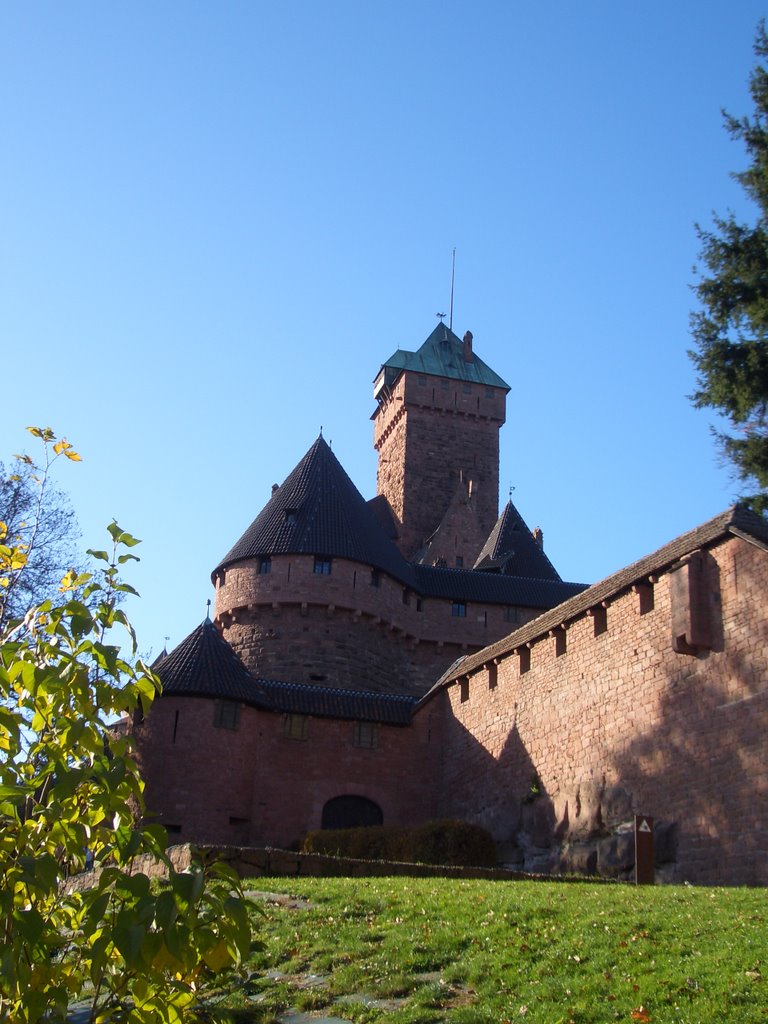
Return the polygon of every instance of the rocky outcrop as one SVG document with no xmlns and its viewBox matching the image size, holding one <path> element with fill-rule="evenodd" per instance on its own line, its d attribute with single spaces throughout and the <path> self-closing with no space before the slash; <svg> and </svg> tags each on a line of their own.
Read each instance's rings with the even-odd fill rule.
<svg viewBox="0 0 768 1024">
<path fill-rule="evenodd" d="M 567 874 L 592 875 L 626 881 L 633 877 L 635 865 L 634 811 L 632 794 L 625 788 L 587 781 L 553 799 L 533 789 L 522 802 L 517 827 L 511 839 L 500 847 L 501 860 L 511 869 L 527 873 L 558 875 Z M 654 850 L 657 880 L 674 881 L 677 850 L 677 826 L 675 822 L 655 821 L 654 826 Z"/>
</svg>

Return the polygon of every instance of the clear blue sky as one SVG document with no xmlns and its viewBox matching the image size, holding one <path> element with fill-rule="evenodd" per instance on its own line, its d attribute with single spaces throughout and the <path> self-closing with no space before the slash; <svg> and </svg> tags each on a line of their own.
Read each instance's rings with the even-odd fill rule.
<svg viewBox="0 0 768 1024">
<path fill-rule="evenodd" d="M 449 304 L 451 250 L 457 247 L 454 330 L 474 332 L 476 352 L 511 384 L 500 479 L 531 527 L 541 525 L 548 554 L 565 579 L 592 583 L 728 507 L 738 490 L 708 435 L 712 417 L 689 406 L 695 376 L 686 354 L 697 244 L 693 223 L 709 224 L 712 210 L 751 214 L 729 172 L 745 166 L 744 151 L 722 129 L 721 107 L 739 115 L 751 110 L 747 87 L 755 28 L 765 9 L 755 2 L 551 2 L 299 2 L 289 3 L 6 3 L 0 11 L 1 158 L 0 163 L 0 332 L 3 374 L 0 459 L 32 446 L 25 425 L 49 425 L 75 443 L 85 462 L 62 466 L 57 480 L 71 495 L 86 546 L 104 546 L 104 527 L 113 517 L 144 541 L 133 580 L 143 595 L 130 609 L 144 652 L 178 643 L 205 615 L 211 571 L 322 430 L 364 496 L 375 494 L 371 380 L 397 347 L 417 349 Z"/>
</svg>

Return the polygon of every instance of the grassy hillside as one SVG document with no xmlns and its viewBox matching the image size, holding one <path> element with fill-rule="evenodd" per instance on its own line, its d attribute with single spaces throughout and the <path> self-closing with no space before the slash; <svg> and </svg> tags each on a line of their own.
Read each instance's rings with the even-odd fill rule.
<svg viewBox="0 0 768 1024">
<path fill-rule="evenodd" d="M 768 1023 L 768 895 L 765 891 L 679 887 L 638 888 L 611 885 L 398 879 L 260 879 L 253 887 L 273 893 L 263 898 L 263 950 L 254 954 L 252 982 L 226 1002 L 241 1009 L 232 1020 L 270 1022 L 289 1007 L 307 1010 L 325 1007 L 327 1015 L 360 1022 L 491 1024 L 524 1021 L 528 1024 L 587 1024 L 618 1021 L 663 1024 L 697 1024 L 731 1021 L 747 1024 Z"/>
</svg>

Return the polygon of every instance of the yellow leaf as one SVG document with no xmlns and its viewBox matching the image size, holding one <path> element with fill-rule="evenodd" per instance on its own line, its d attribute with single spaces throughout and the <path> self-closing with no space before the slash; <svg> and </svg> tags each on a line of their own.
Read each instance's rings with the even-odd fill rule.
<svg viewBox="0 0 768 1024">
<path fill-rule="evenodd" d="M 81 456 L 75 451 L 68 450 L 64 452 L 64 453 L 69 460 L 73 461 L 77 462 L 82 460 Z"/>
</svg>

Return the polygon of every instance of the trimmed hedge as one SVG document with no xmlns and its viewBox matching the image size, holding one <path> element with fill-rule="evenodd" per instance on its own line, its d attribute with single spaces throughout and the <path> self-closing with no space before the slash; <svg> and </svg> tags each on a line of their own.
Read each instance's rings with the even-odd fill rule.
<svg viewBox="0 0 768 1024">
<path fill-rule="evenodd" d="M 439 820 L 415 827 L 385 826 L 371 826 L 337 830 L 317 830 L 306 834 L 301 845 L 301 852 L 362 859 L 453 866 L 495 867 L 497 862 L 495 843 L 489 832 L 479 826 L 456 820 Z"/>
</svg>

